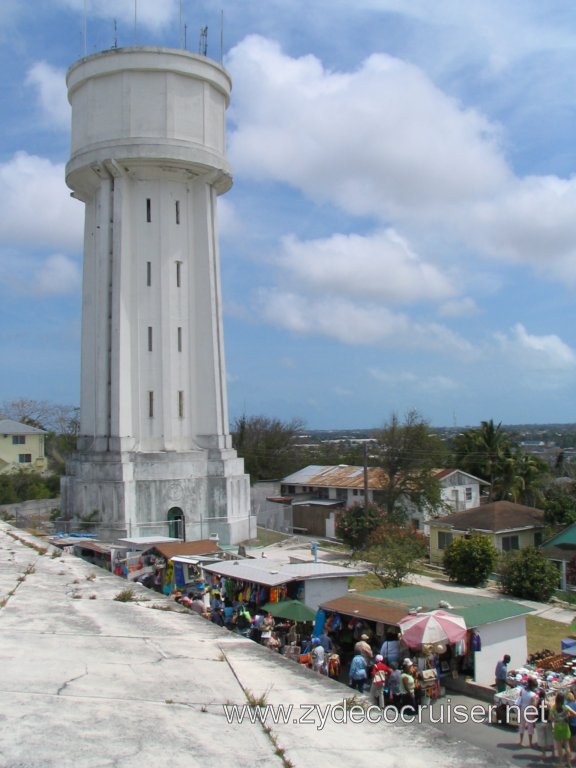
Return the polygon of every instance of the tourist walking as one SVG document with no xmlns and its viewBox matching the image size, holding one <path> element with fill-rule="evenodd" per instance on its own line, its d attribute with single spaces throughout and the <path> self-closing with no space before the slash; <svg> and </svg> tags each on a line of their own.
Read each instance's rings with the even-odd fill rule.
<svg viewBox="0 0 576 768">
<path fill-rule="evenodd" d="M 371 672 L 372 680 L 370 692 L 370 697 L 379 704 L 380 708 L 384 708 L 385 702 L 385 690 L 388 677 L 392 671 L 383 661 L 383 658 L 380 654 L 375 657 L 375 661 L 372 667 Z"/>
<path fill-rule="evenodd" d="M 566 706 L 564 694 L 558 693 L 555 698 L 555 702 L 550 711 L 550 717 L 553 728 L 553 736 L 557 755 L 559 762 L 559 766 L 565 765 L 570 767 L 571 759 L 570 740 L 571 736 L 569 724 L 569 719 L 572 711 Z"/>
<path fill-rule="evenodd" d="M 524 743 L 524 733 L 528 734 L 529 747 L 533 749 L 533 736 L 538 715 L 538 710 L 537 710 L 539 699 L 537 691 L 537 681 L 533 678 L 528 678 L 525 689 L 522 689 L 517 700 L 519 724 L 519 746 L 522 747 Z"/>
<path fill-rule="evenodd" d="M 349 674 L 349 684 L 351 688 L 358 690 L 359 693 L 363 693 L 368 676 L 366 659 L 364 657 L 361 653 L 357 653 L 353 658 L 350 665 Z"/>
<path fill-rule="evenodd" d="M 413 662 L 409 658 L 403 660 L 402 672 L 400 678 L 401 702 L 402 710 L 406 710 L 410 713 L 416 713 L 415 685 Z"/>
</svg>

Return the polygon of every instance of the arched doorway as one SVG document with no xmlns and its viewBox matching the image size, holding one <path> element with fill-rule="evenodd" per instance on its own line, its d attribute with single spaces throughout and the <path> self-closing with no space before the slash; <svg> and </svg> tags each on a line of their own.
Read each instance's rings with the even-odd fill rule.
<svg viewBox="0 0 576 768">
<path fill-rule="evenodd" d="M 168 512 L 167 518 L 168 522 L 168 535 L 173 538 L 179 538 L 185 541 L 185 526 L 184 515 L 182 509 L 178 507 L 173 507 Z"/>
</svg>

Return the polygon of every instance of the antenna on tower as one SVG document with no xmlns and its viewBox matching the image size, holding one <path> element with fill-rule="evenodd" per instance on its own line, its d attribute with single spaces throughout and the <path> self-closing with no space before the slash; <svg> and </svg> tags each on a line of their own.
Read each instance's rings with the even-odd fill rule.
<svg viewBox="0 0 576 768">
<path fill-rule="evenodd" d="M 84 8 L 83 31 L 83 54 L 85 58 L 87 55 L 87 0 L 84 0 Z"/>
<path fill-rule="evenodd" d="M 207 54 L 208 36 L 208 26 L 206 26 L 201 28 L 200 33 L 199 49 L 199 53 L 204 56 L 208 55 Z"/>
<path fill-rule="evenodd" d="M 183 39 L 184 35 L 183 20 L 183 13 L 182 0 L 180 0 L 179 7 L 179 30 L 180 44 L 180 48 L 185 47 Z"/>
<path fill-rule="evenodd" d="M 221 18 L 220 41 L 220 63 L 223 64 L 224 39 L 224 12 L 222 8 L 221 13 Z"/>
<path fill-rule="evenodd" d="M 137 42 L 137 0 L 134 0 L 134 43 L 136 46 Z"/>
<path fill-rule="evenodd" d="M 113 47 L 115 50 L 118 46 L 117 33 L 117 21 L 115 17 L 113 21 L 114 25 L 114 38 Z"/>
</svg>

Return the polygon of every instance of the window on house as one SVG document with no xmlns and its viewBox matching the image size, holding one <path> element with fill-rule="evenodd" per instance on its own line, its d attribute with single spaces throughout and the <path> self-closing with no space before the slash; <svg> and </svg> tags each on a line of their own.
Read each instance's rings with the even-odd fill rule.
<svg viewBox="0 0 576 768">
<path fill-rule="evenodd" d="M 448 532 L 438 531 L 438 550 L 444 550 L 449 546 L 452 541 L 453 537 L 452 533 Z"/>
<path fill-rule="evenodd" d="M 19 454 L 19 463 L 30 463 L 32 462 L 32 458 L 31 454 Z"/>
<path fill-rule="evenodd" d="M 178 391 L 178 414 L 179 418 L 183 418 L 184 416 L 184 392 L 182 391 Z"/>
<path fill-rule="evenodd" d="M 12 437 L 12 444 L 14 445 L 18 445 L 25 444 L 26 440 L 25 436 L 23 435 L 15 435 L 13 436 Z"/>
<path fill-rule="evenodd" d="M 148 327 L 148 351 L 152 351 L 153 347 L 153 331 L 152 327 Z"/>
<path fill-rule="evenodd" d="M 537 547 L 541 546 L 543 539 L 543 535 L 542 531 L 536 531 L 534 534 L 534 546 Z"/>
<path fill-rule="evenodd" d="M 176 224 L 179 225 L 180 223 L 180 201 L 176 200 L 178 201 L 175 201 L 175 210 Z"/>
<path fill-rule="evenodd" d="M 151 266 L 152 266 L 150 261 L 148 261 L 147 264 L 146 279 L 146 283 L 149 288 L 151 285 Z"/>
<path fill-rule="evenodd" d="M 470 487 L 466 487 L 465 490 L 465 495 L 466 501 L 471 501 L 473 497 L 473 489 Z"/>
<path fill-rule="evenodd" d="M 419 530 L 420 528 L 420 520 L 417 518 L 412 518 L 411 523 L 412 528 L 415 530 Z"/>
<path fill-rule="evenodd" d="M 336 490 L 336 498 L 341 501 L 346 501 L 348 496 L 348 492 L 347 489 L 343 488 L 339 488 L 337 489 Z"/>
<path fill-rule="evenodd" d="M 149 224 L 151 221 L 151 199 L 147 197 L 146 202 L 146 220 Z"/>
<path fill-rule="evenodd" d="M 317 494 L 319 499 L 329 499 L 329 489 L 327 488 L 318 488 Z"/>
<path fill-rule="evenodd" d="M 519 550 L 519 539 L 518 535 L 513 535 L 511 536 L 506 536 L 502 537 L 502 552 L 508 552 L 514 550 Z"/>
<path fill-rule="evenodd" d="M 182 352 L 182 327 L 178 327 L 177 330 L 177 346 L 178 352 Z"/>
<path fill-rule="evenodd" d="M 153 418 L 154 416 L 154 392 L 149 390 L 148 395 L 148 414 L 149 418 Z"/>
<path fill-rule="evenodd" d="M 176 263 L 176 283 L 177 287 L 181 287 L 181 270 L 182 262 L 178 261 Z"/>
</svg>

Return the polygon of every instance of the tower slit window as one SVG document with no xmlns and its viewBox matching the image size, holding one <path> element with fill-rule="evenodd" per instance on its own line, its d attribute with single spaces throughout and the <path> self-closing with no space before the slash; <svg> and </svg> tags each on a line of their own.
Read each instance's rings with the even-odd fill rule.
<svg viewBox="0 0 576 768">
<path fill-rule="evenodd" d="M 148 395 L 148 414 L 149 418 L 153 418 L 154 416 L 154 392 L 149 390 Z"/>
<path fill-rule="evenodd" d="M 177 330 L 177 346 L 178 352 L 182 352 L 182 327 L 178 327 Z"/>
<path fill-rule="evenodd" d="M 152 351 L 153 347 L 153 329 L 152 327 L 148 327 L 148 351 Z"/>
<path fill-rule="evenodd" d="M 151 221 L 151 199 L 147 197 L 146 202 L 146 220 L 149 224 Z"/>
<path fill-rule="evenodd" d="M 184 392 L 182 391 L 178 391 L 178 414 L 179 418 L 183 418 L 184 416 Z"/>
<path fill-rule="evenodd" d="M 180 223 L 180 201 L 178 200 L 176 201 L 175 202 L 175 210 L 176 224 L 179 225 Z"/>
<path fill-rule="evenodd" d="M 150 261 L 147 262 L 146 271 L 146 283 L 149 288 L 151 285 L 152 269 L 152 265 Z"/>
<path fill-rule="evenodd" d="M 182 262 L 178 261 L 176 263 L 176 285 L 177 287 L 181 287 L 181 272 Z"/>
</svg>

